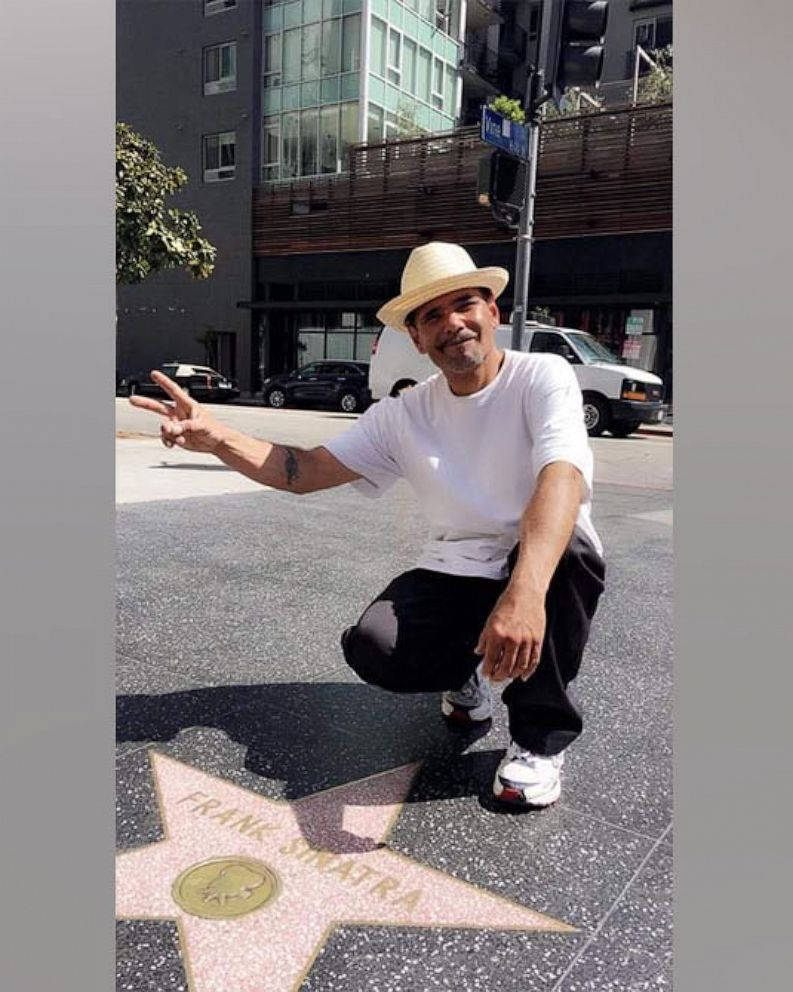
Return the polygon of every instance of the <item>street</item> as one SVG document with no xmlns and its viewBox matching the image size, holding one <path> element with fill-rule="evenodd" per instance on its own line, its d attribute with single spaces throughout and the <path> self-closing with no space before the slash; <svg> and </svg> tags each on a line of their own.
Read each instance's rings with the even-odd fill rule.
<svg viewBox="0 0 793 992">
<path fill-rule="evenodd" d="M 173 498 L 250 491 L 262 488 L 235 473 L 224 471 L 215 458 L 208 455 L 188 455 L 176 449 L 165 449 L 159 442 L 154 445 L 147 438 L 159 438 L 158 418 L 143 411 L 133 408 L 126 399 L 116 398 L 116 428 L 119 436 L 117 471 L 117 500 L 123 502 L 145 499 Z M 671 437 L 637 434 L 623 440 L 606 436 L 590 439 L 595 457 L 595 482 L 666 491 L 672 490 L 672 460 L 673 446 Z M 358 416 L 334 411 L 297 409 L 275 410 L 264 407 L 213 404 L 210 409 L 214 416 L 233 427 L 259 438 L 307 447 L 321 444 L 323 440 L 343 432 Z M 145 472 L 146 467 L 162 463 L 184 466 L 183 470 L 173 474 Z M 215 465 L 216 471 L 206 471 L 198 466 Z"/>
<path fill-rule="evenodd" d="M 607 582 L 575 689 L 586 729 L 568 753 L 561 801 L 546 811 L 504 814 L 491 800 L 491 776 L 509 736 L 502 705 L 487 736 L 450 734 L 441 720 L 436 696 L 396 696 L 361 684 L 342 660 L 338 637 L 395 574 L 413 566 L 424 535 L 419 505 L 402 482 L 378 500 L 366 500 L 348 486 L 299 498 L 253 484 L 214 459 L 161 446 L 156 419 L 117 399 L 118 693 L 118 988 L 327 992 L 425 992 L 437 988 L 515 992 L 636 991 L 671 987 L 672 439 L 657 436 L 595 439 L 594 520 L 606 548 Z M 334 412 L 214 406 L 213 412 L 236 427 L 269 439 L 313 446 L 346 427 L 352 417 Z M 226 930 L 223 895 L 197 911 L 188 873 L 216 871 L 202 898 L 235 877 L 252 879 L 252 911 Z"/>
</svg>

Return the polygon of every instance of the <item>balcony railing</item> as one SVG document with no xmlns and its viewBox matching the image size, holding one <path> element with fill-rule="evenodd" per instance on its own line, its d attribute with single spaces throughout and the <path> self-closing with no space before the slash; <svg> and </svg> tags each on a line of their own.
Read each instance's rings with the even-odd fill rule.
<svg viewBox="0 0 793 992">
<path fill-rule="evenodd" d="M 254 255 L 261 256 L 367 249 L 409 248 L 425 239 L 468 243 L 501 241 L 511 236 L 495 225 L 490 210 L 477 204 L 477 176 L 480 158 L 493 150 L 480 141 L 478 126 L 448 133 L 351 147 L 351 170 L 346 177 L 298 180 L 275 187 L 256 187 L 253 200 Z M 548 121 L 541 127 L 534 234 L 539 239 L 672 230 L 672 107 L 665 104 Z M 296 201 L 309 205 L 308 211 L 296 217 L 291 206 Z"/>
<path fill-rule="evenodd" d="M 511 88 L 511 72 L 500 60 L 498 50 L 490 48 L 485 42 L 478 40 L 470 40 L 463 45 L 460 63 L 460 67 L 474 72 L 493 87 L 502 92 L 508 92 Z"/>
</svg>

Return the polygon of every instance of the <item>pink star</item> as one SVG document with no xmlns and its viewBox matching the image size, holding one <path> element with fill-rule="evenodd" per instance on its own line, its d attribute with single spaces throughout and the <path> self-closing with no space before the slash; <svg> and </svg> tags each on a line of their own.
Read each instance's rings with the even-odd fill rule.
<svg viewBox="0 0 793 992">
<path fill-rule="evenodd" d="M 574 932 L 572 927 L 417 862 L 385 847 L 383 843 L 399 814 L 418 765 L 408 765 L 290 803 L 270 800 L 155 752 L 149 752 L 166 840 L 117 855 L 117 916 L 138 919 L 175 919 L 179 927 L 188 980 L 192 992 L 285 992 L 298 988 L 334 926 L 347 924 L 534 930 Z M 219 920 L 196 915 L 175 901 L 174 884 L 191 867 L 217 858 L 242 859 L 255 869 L 219 866 L 213 880 L 201 888 L 201 914 L 239 913 Z M 275 889 L 263 887 L 266 871 L 278 883 Z M 268 891 L 272 898 L 248 911 Z"/>
</svg>

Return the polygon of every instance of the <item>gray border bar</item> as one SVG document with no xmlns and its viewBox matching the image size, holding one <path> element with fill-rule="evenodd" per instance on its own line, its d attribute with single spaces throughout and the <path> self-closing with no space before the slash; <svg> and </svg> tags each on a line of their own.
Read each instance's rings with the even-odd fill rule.
<svg viewBox="0 0 793 992">
<path fill-rule="evenodd" d="M 677 603 L 676 866 L 676 985 L 679 990 L 735 992 L 786 987 L 790 981 L 790 815 L 790 786 L 791 590 L 793 586 L 790 515 L 792 476 L 789 372 L 793 365 L 787 297 L 791 280 L 790 128 L 785 105 L 789 88 L 793 11 L 784 0 L 762 0 L 740 4 L 711 1 L 675 5 L 675 422 Z"/>
<path fill-rule="evenodd" d="M 64 5 L 45 0 L 3 4 L 4 67 L 3 148 L 0 161 L 6 205 L 3 226 L 3 358 L 0 368 L 2 406 L 2 547 L 4 590 L 0 603 L 5 682 L 2 698 L 2 906 L 0 985 L 3 989 L 105 992 L 113 987 L 113 757 L 112 740 L 113 606 L 114 156 L 114 6 L 106 0 L 82 0 Z"/>
</svg>

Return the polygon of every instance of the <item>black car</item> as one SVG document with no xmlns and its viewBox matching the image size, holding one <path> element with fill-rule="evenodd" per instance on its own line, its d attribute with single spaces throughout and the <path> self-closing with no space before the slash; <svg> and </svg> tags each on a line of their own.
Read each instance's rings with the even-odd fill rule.
<svg viewBox="0 0 793 992">
<path fill-rule="evenodd" d="M 240 391 L 234 382 L 212 368 L 189 363 L 169 362 L 158 367 L 160 371 L 174 381 L 191 396 L 200 401 L 209 401 L 224 402 L 240 396 Z M 162 389 L 152 381 L 148 372 L 126 376 L 126 384 L 128 395 L 137 394 L 161 398 L 166 395 Z"/>
<path fill-rule="evenodd" d="M 262 392 L 264 403 L 270 407 L 281 408 L 289 405 L 302 406 L 332 406 L 348 413 L 361 412 L 372 402 L 368 386 L 368 363 L 342 360 L 320 360 L 290 373 L 274 375 L 264 380 Z"/>
</svg>

